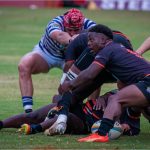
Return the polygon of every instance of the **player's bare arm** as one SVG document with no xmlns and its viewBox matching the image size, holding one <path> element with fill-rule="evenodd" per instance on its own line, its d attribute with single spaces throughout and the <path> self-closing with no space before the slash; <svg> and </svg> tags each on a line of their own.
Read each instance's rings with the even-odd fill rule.
<svg viewBox="0 0 150 150">
<path fill-rule="evenodd" d="M 148 37 L 137 50 L 136 52 L 141 55 L 147 51 L 150 50 L 150 37 Z"/>
<path fill-rule="evenodd" d="M 51 34 L 51 38 L 52 38 L 61 44 L 66 45 L 68 45 L 71 38 L 71 37 L 67 32 L 61 31 L 56 31 Z"/>
<path fill-rule="evenodd" d="M 70 90 L 79 86 L 86 83 L 87 82 L 92 80 L 99 74 L 102 69 L 98 64 L 92 63 L 89 67 L 80 73 L 78 77 L 70 81 L 68 81 L 64 82 L 62 86 L 64 87 L 62 87 L 64 91 L 64 92 Z"/>
</svg>

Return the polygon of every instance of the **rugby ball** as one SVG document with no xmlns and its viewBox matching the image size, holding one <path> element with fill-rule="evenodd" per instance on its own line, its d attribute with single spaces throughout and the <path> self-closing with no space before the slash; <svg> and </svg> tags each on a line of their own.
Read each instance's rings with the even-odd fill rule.
<svg viewBox="0 0 150 150">
<path fill-rule="evenodd" d="M 119 138 L 123 132 L 123 131 L 119 122 L 116 121 L 113 127 L 109 132 L 108 135 L 110 140 L 113 140 Z M 93 133 L 97 132 L 99 127 L 100 127 L 101 121 L 102 120 L 99 120 L 93 124 L 91 128 L 91 132 Z"/>
</svg>

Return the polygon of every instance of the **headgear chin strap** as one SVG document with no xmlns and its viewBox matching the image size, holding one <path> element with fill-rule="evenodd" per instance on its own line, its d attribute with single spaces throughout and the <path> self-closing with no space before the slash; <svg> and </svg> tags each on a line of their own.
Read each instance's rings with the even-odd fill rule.
<svg viewBox="0 0 150 150">
<path fill-rule="evenodd" d="M 64 19 L 64 23 L 63 21 L 64 24 L 64 27 L 73 28 L 81 28 L 84 22 L 84 20 L 85 18 L 80 10 L 73 8 L 71 9 L 65 13 L 63 19 Z"/>
</svg>

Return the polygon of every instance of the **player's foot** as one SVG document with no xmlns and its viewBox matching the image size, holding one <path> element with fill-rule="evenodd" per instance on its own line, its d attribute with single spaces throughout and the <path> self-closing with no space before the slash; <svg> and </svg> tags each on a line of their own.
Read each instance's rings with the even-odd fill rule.
<svg viewBox="0 0 150 150">
<path fill-rule="evenodd" d="M 61 135 L 65 133 L 66 129 L 66 123 L 62 122 L 59 122 L 58 124 L 57 120 L 50 128 L 45 130 L 44 134 L 47 135 Z"/>
<path fill-rule="evenodd" d="M 108 135 L 104 136 L 102 136 L 97 133 L 94 133 L 84 138 L 82 138 L 78 139 L 78 142 L 108 142 L 109 140 L 109 139 Z"/>
<path fill-rule="evenodd" d="M 25 134 L 27 134 L 25 135 L 32 134 L 32 130 L 30 125 L 26 124 L 23 124 L 19 130 L 17 131 Z"/>
<path fill-rule="evenodd" d="M 27 124 L 23 124 L 19 130 L 21 132 L 27 135 L 30 134 L 35 134 L 43 131 L 42 126 L 39 124 L 30 124 L 32 125 Z"/>
<path fill-rule="evenodd" d="M 34 110 L 30 109 L 27 109 L 26 108 L 25 113 L 30 113 Z"/>
</svg>

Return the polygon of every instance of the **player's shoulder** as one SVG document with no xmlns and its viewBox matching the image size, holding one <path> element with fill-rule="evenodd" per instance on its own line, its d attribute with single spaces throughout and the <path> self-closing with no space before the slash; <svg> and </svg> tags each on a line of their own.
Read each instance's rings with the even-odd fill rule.
<svg viewBox="0 0 150 150">
<path fill-rule="evenodd" d="M 88 18 L 84 18 L 84 22 L 88 21 L 93 22 L 96 24 L 95 21 L 92 20 Z"/>
<path fill-rule="evenodd" d="M 112 50 L 118 47 L 120 47 L 120 44 L 117 43 L 113 41 L 109 42 L 104 48 L 105 49 L 112 49 Z"/>
<path fill-rule="evenodd" d="M 56 16 L 56 17 L 49 21 L 48 26 L 47 24 L 47 28 L 53 28 L 56 29 L 54 28 L 59 29 L 63 29 L 64 28 L 63 25 L 63 16 Z"/>
<path fill-rule="evenodd" d="M 87 29 L 88 28 L 96 25 L 96 21 L 95 23 L 93 20 L 86 18 L 84 20 L 84 29 Z"/>
<path fill-rule="evenodd" d="M 115 52 L 122 50 L 120 49 L 124 49 L 124 46 L 120 45 L 122 44 L 116 43 L 112 41 L 113 42 L 108 43 L 101 51 L 104 53 L 108 53 L 106 54 L 110 53 L 108 54 L 115 53 L 117 53 Z"/>
<path fill-rule="evenodd" d="M 59 16 L 57 16 L 52 19 L 52 21 L 57 21 L 58 20 L 63 21 L 63 16 L 61 15 Z"/>
</svg>

